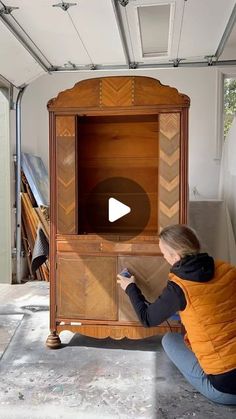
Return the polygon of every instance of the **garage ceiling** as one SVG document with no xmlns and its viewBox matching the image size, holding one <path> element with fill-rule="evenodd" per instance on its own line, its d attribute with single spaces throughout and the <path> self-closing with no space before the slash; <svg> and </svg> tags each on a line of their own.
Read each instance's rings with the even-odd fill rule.
<svg viewBox="0 0 236 419">
<path fill-rule="evenodd" d="M 181 65 L 195 63 L 214 63 L 223 56 L 228 60 L 236 60 L 236 31 L 234 27 L 236 11 L 235 0 L 79 0 L 75 1 L 49 0 L 0 0 L 0 74 L 16 86 L 27 84 L 46 72 L 61 71 L 92 70 L 110 68 L 133 68 L 158 66 Z"/>
</svg>

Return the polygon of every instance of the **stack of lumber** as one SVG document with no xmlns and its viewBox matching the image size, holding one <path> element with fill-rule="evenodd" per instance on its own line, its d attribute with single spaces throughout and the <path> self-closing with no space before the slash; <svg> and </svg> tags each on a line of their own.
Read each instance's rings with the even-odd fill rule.
<svg viewBox="0 0 236 419">
<path fill-rule="evenodd" d="M 43 205 L 38 206 L 32 190 L 29 185 L 28 181 L 22 169 L 21 184 L 21 191 L 22 213 L 22 240 L 27 260 L 28 267 L 29 271 L 29 275 L 30 279 L 35 279 L 40 280 L 49 281 L 49 262 L 47 259 L 34 273 L 32 270 L 32 257 L 38 230 L 40 228 L 42 229 L 48 241 L 49 241 L 49 226 L 48 207 L 42 206 Z"/>
</svg>

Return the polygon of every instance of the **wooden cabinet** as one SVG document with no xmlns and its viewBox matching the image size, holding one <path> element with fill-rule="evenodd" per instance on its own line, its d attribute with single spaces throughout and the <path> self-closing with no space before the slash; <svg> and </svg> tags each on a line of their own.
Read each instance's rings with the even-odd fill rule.
<svg viewBox="0 0 236 419">
<path fill-rule="evenodd" d="M 158 244 L 158 232 L 166 225 L 186 222 L 187 206 L 187 150 L 189 98 L 171 87 L 162 85 L 158 80 L 146 77 L 106 77 L 81 81 L 71 89 L 62 92 L 48 103 L 50 120 L 50 332 L 47 342 L 49 347 L 56 347 L 60 344 L 59 333 L 65 329 L 99 338 L 110 336 L 117 339 L 124 337 L 139 338 L 165 332 L 170 327 L 166 324 L 147 329 L 141 326 L 127 296 L 117 284 L 116 275 L 123 267 L 127 267 L 135 274 L 138 284 L 149 301 L 155 300 L 166 284 L 169 268 L 161 256 Z M 103 223 L 100 218 L 111 191 L 97 188 L 102 182 L 112 178 L 129 180 L 140 186 L 138 193 L 130 193 L 128 188 L 120 191 L 119 199 L 128 203 L 130 207 L 145 195 L 149 203 L 149 217 L 142 230 L 135 234 L 135 223 L 122 221 L 111 228 L 107 220 Z M 88 221 L 88 203 L 90 204 L 94 223 Z M 96 205 L 88 198 L 96 193 Z M 172 329 L 178 330 L 180 325 L 172 322 Z M 94 224 L 99 227 L 94 232 Z"/>
</svg>

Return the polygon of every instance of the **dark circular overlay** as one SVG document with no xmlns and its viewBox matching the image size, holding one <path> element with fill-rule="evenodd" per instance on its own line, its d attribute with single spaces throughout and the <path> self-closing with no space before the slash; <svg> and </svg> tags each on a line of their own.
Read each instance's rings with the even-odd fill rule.
<svg viewBox="0 0 236 419">
<path fill-rule="evenodd" d="M 82 226 L 80 233 L 95 233 L 103 237 L 107 240 L 115 241 L 118 239 L 115 236 L 119 235 L 119 240 L 123 241 L 128 240 L 138 235 L 143 231 L 149 220 L 150 216 L 150 201 L 148 196 L 144 189 L 137 183 L 130 179 L 122 177 L 111 177 L 99 183 L 92 189 L 90 193 L 83 196 L 79 203 L 79 226 Z M 131 208 L 131 212 L 113 222 L 109 222 L 109 198 L 113 198 L 117 200 Z"/>
</svg>

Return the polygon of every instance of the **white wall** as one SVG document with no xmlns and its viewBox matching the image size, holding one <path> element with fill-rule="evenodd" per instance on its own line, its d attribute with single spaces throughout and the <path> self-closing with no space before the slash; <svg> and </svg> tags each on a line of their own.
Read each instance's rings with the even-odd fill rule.
<svg viewBox="0 0 236 419">
<path fill-rule="evenodd" d="M 166 84 L 176 88 L 181 92 L 187 94 L 191 100 L 189 126 L 189 183 L 190 194 L 195 186 L 201 198 L 215 198 L 218 196 L 219 164 L 215 159 L 216 155 L 216 132 L 217 126 L 216 122 L 217 114 L 217 69 L 213 67 L 206 67 L 204 68 L 179 68 L 144 70 L 115 71 L 111 72 L 67 73 L 62 73 L 42 76 L 26 88 L 22 101 L 22 147 L 23 151 L 33 153 L 42 157 L 47 168 L 48 166 L 48 119 L 47 104 L 48 100 L 56 96 L 59 92 L 72 87 L 78 81 L 89 78 L 113 75 L 143 75 L 159 79 L 162 84 Z"/>
</svg>

